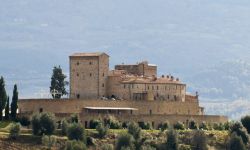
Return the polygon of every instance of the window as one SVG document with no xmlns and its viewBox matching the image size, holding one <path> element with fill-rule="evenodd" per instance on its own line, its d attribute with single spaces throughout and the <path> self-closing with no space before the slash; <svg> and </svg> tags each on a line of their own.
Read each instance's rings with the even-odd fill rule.
<svg viewBox="0 0 250 150">
<path fill-rule="evenodd" d="M 102 88 L 103 87 L 106 85 L 102 84 Z"/>
<path fill-rule="evenodd" d="M 77 77 L 79 77 L 79 73 L 77 73 Z"/>
<path fill-rule="evenodd" d="M 76 65 L 77 65 L 78 67 L 79 63 L 78 61 Z"/>
<path fill-rule="evenodd" d="M 77 99 L 79 99 L 80 98 L 80 94 L 77 94 Z"/>
<path fill-rule="evenodd" d="M 92 75 L 92 73 L 90 73 L 90 78 Z"/>
<path fill-rule="evenodd" d="M 150 115 L 152 115 L 152 110 L 150 108 Z"/>
<path fill-rule="evenodd" d="M 89 62 L 89 65 L 92 65 L 92 62 Z"/>
<path fill-rule="evenodd" d="M 148 87 L 148 91 L 150 89 L 149 85 Z"/>
<path fill-rule="evenodd" d="M 132 111 L 131 109 L 130 114 L 133 114 L 133 110 Z"/>
<path fill-rule="evenodd" d="M 43 112 L 43 108 L 40 108 L 39 111 L 41 114 Z"/>
<path fill-rule="evenodd" d="M 124 84 L 124 90 L 126 88 L 126 84 Z"/>
<path fill-rule="evenodd" d="M 168 99 L 170 99 L 170 96 L 168 94 Z"/>
<path fill-rule="evenodd" d="M 105 76 L 104 72 L 103 74 L 103 78 Z"/>
</svg>

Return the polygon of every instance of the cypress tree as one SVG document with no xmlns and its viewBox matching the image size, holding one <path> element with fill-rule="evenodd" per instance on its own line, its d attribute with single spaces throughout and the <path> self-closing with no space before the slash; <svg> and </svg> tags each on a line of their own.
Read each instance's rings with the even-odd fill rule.
<svg viewBox="0 0 250 150">
<path fill-rule="evenodd" d="M 64 75 L 60 66 L 58 67 L 55 66 L 53 70 L 53 75 L 52 73 L 51 81 L 50 92 L 53 92 L 55 90 L 59 93 L 57 94 L 52 94 L 52 96 L 55 100 L 56 97 L 56 99 L 60 99 L 62 96 L 67 94 L 66 88 L 65 87 L 67 84 L 66 80 L 65 82 L 66 75 Z"/>
<path fill-rule="evenodd" d="M 5 109 L 5 120 L 9 120 L 9 97 L 8 95 L 7 102 Z"/>
<path fill-rule="evenodd" d="M 2 76 L 0 79 L 0 120 L 4 119 L 2 118 L 3 114 L 3 110 L 5 107 L 7 99 L 7 93 L 6 95 L 5 84 L 4 79 Z"/>
<path fill-rule="evenodd" d="M 13 91 L 13 95 L 11 105 L 11 117 L 14 121 L 16 118 L 16 114 L 18 106 L 17 103 L 18 99 L 18 95 L 17 86 L 15 83 Z"/>
</svg>

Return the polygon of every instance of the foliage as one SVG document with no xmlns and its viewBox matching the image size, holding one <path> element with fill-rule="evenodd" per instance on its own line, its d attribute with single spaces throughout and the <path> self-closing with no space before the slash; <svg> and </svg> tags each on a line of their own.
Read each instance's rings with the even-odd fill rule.
<svg viewBox="0 0 250 150">
<path fill-rule="evenodd" d="M 10 117 L 9 112 L 9 98 L 8 96 L 7 101 L 5 108 L 5 120 L 9 120 L 9 115 Z"/>
<path fill-rule="evenodd" d="M 97 125 L 102 122 L 99 120 L 91 120 L 90 123 L 89 127 L 90 125 L 90 129 L 96 129 Z"/>
<path fill-rule="evenodd" d="M 115 117 L 111 116 L 110 116 L 106 119 L 104 119 L 104 122 L 105 126 L 109 126 L 111 130 L 112 129 L 122 129 L 122 125 Z"/>
<path fill-rule="evenodd" d="M 26 116 L 22 116 L 19 120 L 20 124 L 23 126 L 29 126 L 30 125 L 30 121 L 28 117 Z"/>
<path fill-rule="evenodd" d="M 40 123 L 40 114 L 34 114 L 32 117 L 31 123 L 32 125 L 32 131 L 34 135 L 39 135 L 40 133 L 41 126 Z"/>
<path fill-rule="evenodd" d="M 233 123 L 228 121 L 224 123 L 224 129 L 226 130 L 230 130 L 230 127 L 232 124 Z"/>
<path fill-rule="evenodd" d="M 111 144 L 104 144 L 103 147 L 102 145 L 100 149 L 103 150 L 114 150 L 114 146 Z"/>
<path fill-rule="evenodd" d="M 16 116 L 18 107 L 17 103 L 18 101 L 18 94 L 17 85 L 15 84 L 14 86 L 12 99 L 11 106 L 11 118 L 14 120 L 16 120 Z"/>
<path fill-rule="evenodd" d="M 157 149 L 151 146 L 146 145 L 148 146 L 143 146 L 142 145 L 141 150 L 155 150 Z"/>
<path fill-rule="evenodd" d="M 130 122 L 132 123 L 129 123 L 128 128 L 128 133 L 132 135 L 134 139 L 139 139 L 141 136 L 141 129 L 138 125 L 138 124 L 134 122 Z"/>
<path fill-rule="evenodd" d="M 178 136 L 176 132 L 172 129 L 168 131 L 167 135 L 166 150 L 178 150 Z"/>
<path fill-rule="evenodd" d="M 86 139 L 85 130 L 81 124 L 75 123 L 73 123 L 69 125 L 67 135 L 70 141 L 71 140 L 80 140 L 85 142 L 83 143 L 86 143 Z"/>
<path fill-rule="evenodd" d="M 1 122 L 3 118 L 1 117 L 3 116 L 2 112 L 5 107 L 7 99 L 7 95 L 5 87 L 5 82 L 3 77 L 1 77 L 0 80 L 0 120 Z"/>
<path fill-rule="evenodd" d="M 51 150 L 50 149 L 56 144 L 56 140 L 57 141 L 55 136 L 51 136 L 43 135 L 42 138 L 42 144 L 47 147 L 47 149 Z"/>
<path fill-rule="evenodd" d="M 241 117 L 241 122 L 243 126 L 247 129 L 247 130 L 250 135 L 250 116 L 246 116 L 242 118 Z"/>
<path fill-rule="evenodd" d="M 193 120 L 192 119 L 189 123 L 189 128 L 192 129 L 198 129 L 198 127 L 197 123 Z"/>
<path fill-rule="evenodd" d="M 234 134 L 233 132 L 228 143 L 228 149 L 231 150 L 246 150 L 246 148 L 241 137 L 240 136 L 236 136 L 238 135 L 234 132 Z"/>
<path fill-rule="evenodd" d="M 230 132 L 231 134 L 235 132 L 237 135 L 241 137 L 245 145 L 246 144 L 247 144 L 249 140 L 249 137 L 247 131 L 240 122 L 236 122 L 230 126 Z"/>
<path fill-rule="evenodd" d="M 179 130 L 184 130 L 185 128 L 183 123 L 179 121 L 177 123 L 173 125 L 174 129 Z"/>
<path fill-rule="evenodd" d="M 160 125 L 161 131 L 165 131 L 166 130 L 170 127 L 170 123 L 167 121 L 166 121 Z"/>
<path fill-rule="evenodd" d="M 191 150 L 191 146 L 189 145 L 180 144 L 179 146 L 179 150 Z"/>
<path fill-rule="evenodd" d="M 151 129 L 151 127 L 150 123 L 146 122 L 139 122 L 139 127 L 140 127 L 145 130 L 147 130 Z"/>
<path fill-rule="evenodd" d="M 199 126 L 199 129 L 208 130 L 208 126 L 206 122 L 203 121 Z"/>
<path fill-rule="evenodd" d="M 89 146 L 95 146 L 96 144 L 96 140 L 92 137 L 88 136 L 86 139 L 86 145 Z"/>
<path fill-rule="evenodd" d="M 59 93 L 61 94 L 52 94 L 52 97 L 56 99 L 60 99 L 61 97 L 62 96 L 67 94 L 65 86 L 67 83 L 68 82 L 64 81 L 66 79 L 66 75 L 64 75 L 60 66 L 59 67 L 55 66 L 53 69 L 53 73 L 51 78 L 51 82 L 50 91 L 53 92 L 51 91 L 55 90 Z"/>
<path fill-rule="evenodd" d="M 81 141 L 74 140 L 72 141 L 67 141 L 65 150 L 87 150 L 87 148 L 85 144 Z"/>
<path fill-rule="evenodd" d="M 19 123 L 13 123 L 10 125 L 9 132 L 9 138 L 14 139 L 15 139 L 19 136 L 20 132 L 20 129 L 21 127 Z"/>
<path fill-rule="evenodd" d="M 72 114 L 70 118 L 71 118 L 71 123 L 78 123 L 78 119 L 79 121 L 78 116 L 77 114 Z"/>
<path fill-rule="evenodd" d="M 196 130 L 195 132 L 194 130 L 194 134 L 192 140 L 192 144 L 193 150 L 206 150 L 208 149 L 207 144 L 207 139 L 205 134 L 204 131 L 200 130 Z"/>
<path fill-rule="evenodd" d="M 107 135 L 109 128 L 108 126 L 104 126 L 104 124 L 103 123 L 99 123 L 96 128 L 97 132 L 98 132 L 98 136 L 99 138 L 103 138 Z"/>
<path fill-rule="evenodd" d="M 125 133 L 127 134 L 121 134 L 118 138 L 116 144 L 116 148 L 114 149 L 119 150 L 121 150 L 123 147 L 123 149 L 126 148 L 133 149 L 133 146 L 134 140 L 132 136 L 132 135 Z"/>
<path fill-rule="evenodd" d="M 55 132 L 56 127 L 55 118 L 54 114 L 50 113 L 43 113 L 39 114 L 34 114 L 32 118 L 32 122 L 31 120 L 33 133 L 35 135 L 41 135 L 46 134 L 44 135 L 49 135 L 53 134 L 54 130 Z"/>
<path fill-rule="evenodd" d="M 62 120 L 61 129 L 61 133 L 63 136 L 67 135 L 67 132 L 69 124 L 68 123 L 66 119 L 64 119 Z"/>
<path fill-rule="evenodd" d="M 216 130 L 222 131 L 225 130 L 224 124 L 220 123 L 214 123 L 213 125 L 213 129 Z"/>
</svg>

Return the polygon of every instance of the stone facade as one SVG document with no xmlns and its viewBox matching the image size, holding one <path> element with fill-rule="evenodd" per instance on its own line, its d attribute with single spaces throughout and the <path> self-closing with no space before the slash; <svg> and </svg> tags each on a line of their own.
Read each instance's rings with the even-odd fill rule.
<svg viewBox="0 0 250 150">
<path fill-rule="evenodd" d="M 153 127 L 157 127 L 161 123 L 167 120 L 172 123 L 179 121 L 185 123 L 192 118 L 198 122 L 206 121 L 207 122 L 226 122 L 228 117 L 222 116 L 210 116 L 204 114 L 204 108 L 200 107 L 198 94 L 192 95 L 186 94 L 186 84 L 182 83 L 179 79 L 169 75 L 165 76 L 157 77 L 157 66 L 148 64 L 146 61 L 135 65 L 119 65 L 115 66 L 115 70 L 109 70 L 109 56 L 104 53 L 77 53 L 70 56 L 70 98 L 61 100 L 39 99 L 31 99 L 21 100 L 18 102 L 20 115 L 31 115 L 37 112 L 53 112 L 59 120 L 74 113 L 78 114 L 82 123 L 84 123 L 87 128 L 91 119 L 105 118 L 110 115 L 116 116 L 121 121 L 125 122 L 129 121 L 144 122 L 151 122 Z"/>
</svg>

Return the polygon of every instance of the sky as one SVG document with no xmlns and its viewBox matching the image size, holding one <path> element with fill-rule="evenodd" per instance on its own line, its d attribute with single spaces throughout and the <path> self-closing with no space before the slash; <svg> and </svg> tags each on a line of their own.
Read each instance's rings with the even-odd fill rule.
<svg viewBox="0 0 250 150">
<path fill-rule="evenodd" d="M 180 78 L 188 87 L 188 92 L 193 93 L 197 90 L 200 95 L 201 105 L 206 106 L 207 114 L 218 114 L 227 115 L 231 118 L 239 118 L 243 115 L 250 113 L 250 63 L 250 1 L 246 0 L 180 0 L 176 1 L 170 0 L 128 0 L 124 1 L 118 0 L 76 0 L 72 1 L 66 0 L 7 0 L 1 2 L 0 9 L 0 75 L 5 77 L 7 89 L 10 97 L 14 83 L 18 84 L 20 98 L 41 97 L 41 93 L 48 93 L 52 68 L 56 65 L 61 65 L 66 75 L 69 71 L 68 56 L 75 52 L 92 52 L 99 51 L 108 53 L 110 57 L 110 67 L 122 63 L 135 63 L 145 60 L 158 65 L 159 75 L 170 74 Z"/>
</svg>

